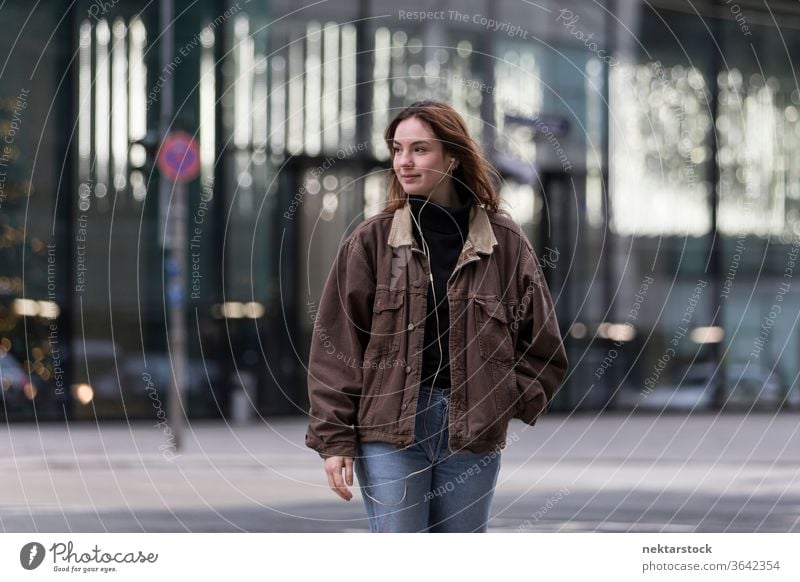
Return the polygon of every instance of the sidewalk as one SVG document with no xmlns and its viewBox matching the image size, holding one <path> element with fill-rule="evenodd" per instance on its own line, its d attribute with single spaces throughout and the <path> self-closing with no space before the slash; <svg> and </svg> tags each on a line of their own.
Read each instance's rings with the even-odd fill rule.
<svg viewBox="0 0 800 582">
<path fill-rule="evenodd" d="M 343 502 L 328 489 L 320 457 L 304 446 L 305 420 L 299 417 L 232 426 L 223 423 L 195 422 L 186 432 L 184 449 L 174 457 L 165 453 L 164 433 L 150 423 L 43 425 L 13 424 L 0 428 L 0 483 L 3 493 L 0 509 L 0 531 L 367 531 L 366 519 L 356 481 L 353 502 Z M 607 413 L 600 416 L 547 415 L 534 428 L 513 420 L 495 497 L 489 531 L 800 531 L 800 415 L 794 412 L 782 414 L 654 416 Z"/>
</svg>

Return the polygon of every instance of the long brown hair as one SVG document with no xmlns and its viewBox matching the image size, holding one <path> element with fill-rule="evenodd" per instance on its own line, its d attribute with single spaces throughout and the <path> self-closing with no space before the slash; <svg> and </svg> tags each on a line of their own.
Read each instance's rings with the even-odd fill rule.
<svg viewBox="0 0 800 582">
<path fill-rule="evenodd" d="M 499 211 L 500 198 L 492 181 L 493 176 L 499 182 L 499 176 L 495 169 L 485 160 L 479 146 L 471 137 L 462 116 L 452 107 L 445 103 L 432 100 L 421 100 L 413 103 L 399 112 L 384 131 L 384 138 L 390 153 L 393 153 L 393 142 L 396 129 L 399 123 L 409 118 L 415 117 L 427 124 L 435 136 L 443 146 L 446 154 L 453 154 L 459 162 L 452 175 L 454 181 L 464 187 L 483 204 L 488 212 L 494 213 Z M 405 204 L 407 196 L 392 166 L 389 170 L 388 199 L 384 212 L 393 212 Z"/>
</svg>

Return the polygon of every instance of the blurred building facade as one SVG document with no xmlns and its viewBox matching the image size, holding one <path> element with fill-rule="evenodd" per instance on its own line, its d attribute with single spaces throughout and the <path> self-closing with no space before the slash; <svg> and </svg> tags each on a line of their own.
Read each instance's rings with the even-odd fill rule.
<svg viewBox="0 0 800 582">
<path fill-rule="evenodd" d="M 429 3 L 374 0 L 316 2 L 175 0 L 170 35 L 155 2 L 87 2 L 6 2 L 0 12 L 11 33 L 0 40 L 5 61 L 0 69 L 0 361 L 3 377 L 3 417 L 10 420 L 107 419 L 158 417 L 171 374 L 167 334 L 169 303 L 166 224 L 177 189 L 160 189 L 156 155 L 165 125 L 191 133 L 200 145 L 200 175 L 188 187 L 186 316 L 190 350 L 186 410 L 191 418 L 229 418 L 245 393 L 251 415 L 301 414 L 306 408 L 305 365 L 316 302 L 340 241 L 358 222 L 382 209 L 388 155 L 381 133 L 396 111 L 419 98 L 439 98 L 457 107 L 501 175 L 506 206 L 531 239 L 544 267 L 567 341 L 572 370 L 552 410 L 782 408 L 800 405 L 800 336 L 797 331 L 800 284 L 793 283 L 800 237 L 800 94 L 790 55 L 800 54 L 800 6 L 785 2 L 586 2 L 463 1 L 432 8 Z M 170 119 L 162 118 L 171 85 Z"/>
</svg>

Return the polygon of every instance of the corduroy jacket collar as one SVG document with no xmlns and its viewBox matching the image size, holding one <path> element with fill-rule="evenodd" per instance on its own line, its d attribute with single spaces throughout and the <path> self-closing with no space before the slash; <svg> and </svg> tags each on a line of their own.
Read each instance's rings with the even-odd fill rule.
<svg viewBox="0 0 800 582">
<path fill-rule="evenodd" d="M 494 246 L 499 243 L 495 236 L 486 210 L 481 206 L 473 204 L 470 213 L 469 229 L 465 249 L 473 248 L 477 253 L 492 254 Z M 410 205 L 407 203 L 395 210 L 387 242 L 392 247 L 411 245 L 413 241 L 411 213 Z"/>
</svg>

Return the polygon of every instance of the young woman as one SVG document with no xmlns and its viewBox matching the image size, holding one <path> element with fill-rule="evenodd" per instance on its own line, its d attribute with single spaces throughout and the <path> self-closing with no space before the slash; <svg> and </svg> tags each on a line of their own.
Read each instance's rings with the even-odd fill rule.
<svg viewBox="0 0 800 582">
<path fill-rule="evenodd" d="M 305 443 L 322 456 L 330 488 L 348 502 L 355 468 L 372 532 L 485 532 L 509 422 L 516 417 L 533 426 L 564 379 L 568 364 L 550 296 L 533 248 L 520 228 L 498 207 L 499 199 L 491 181 L 491 171 L 460 115 L 449 104 L 421 100 L 401 111 L 387 127 L 384 138 L 392 154 L 388 204 L 382 212 L 360 223 L 341 245 L 318 306 L 310 352 L 308 382 L 311 417 Z"/>
</svg>

